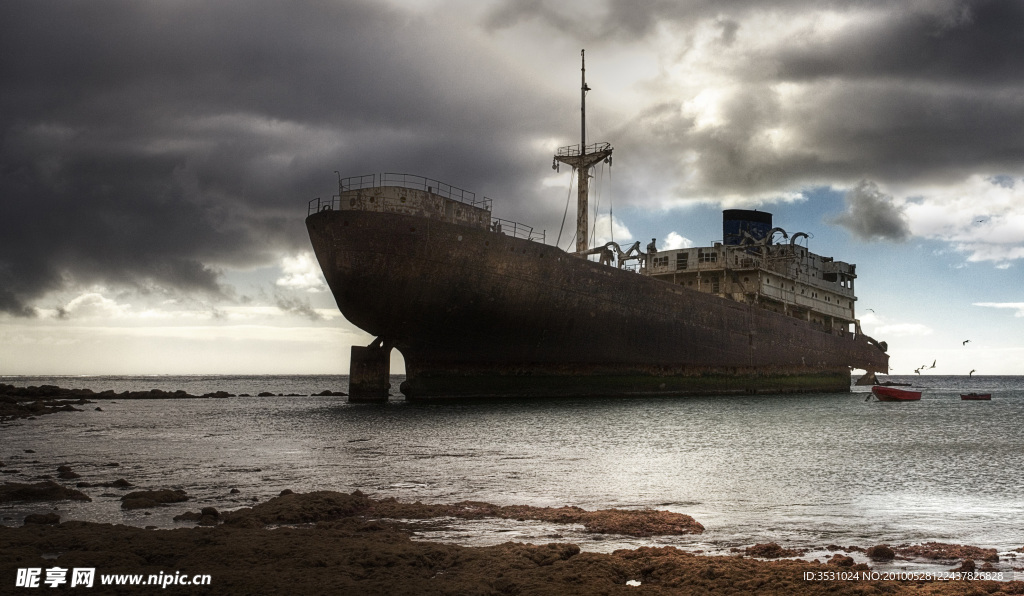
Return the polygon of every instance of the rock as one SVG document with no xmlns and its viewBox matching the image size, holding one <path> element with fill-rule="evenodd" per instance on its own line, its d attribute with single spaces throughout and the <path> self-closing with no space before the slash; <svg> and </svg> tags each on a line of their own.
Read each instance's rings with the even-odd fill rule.
<svg viewBox="0 0 1024 596">
<path fill-rule="evenodd" d="M 134 486 L 129 482 L 123 478 L 111 482 L 103 483 L 96 483 L 80 482 L 75 486 L 82 487 L 101 487 L 128 488 Z"/>
<path fill-rule="evenodd" d="M 24 521 L 24 525 L 34 524 L 45 525 L 52 525 L 60 523 L 60 515 L 50 512 L 52 513 L 40 514 L 33 514 L 27 515 Z"/>
<path fill-rule="evenodd" d="M 942 560 L 973 559 L 991 562 L 999 562 L 999 557 L 996 549 L 985 549 L 973 546 L 932 542 L 928 542 L 920 545 L 899 547 L 897 550 L 900 555 L 906 557 L 917 557 Z"/>
<path fill-rule="evenodd" d="M 79 491 L 67 488 L 51 481 L 45 481 L 33 484 L 15 483 L 6 483 L 0 486 L 0 502 L 25 501 L 49 501 L 68 500 L 91 501 L 90 497 Z"/>
<path fill-rule="evenodd" d="M 71 467 L 66 465 L 62 465 L 57 468 L 58 473 L 58 478 L 67 480 L 80 478 L 80 475 L 72 471 Z"/>
<path fill-rule="evenodd" d="M 951 570 L 955 572 L 963 572 L 968 573 L 976 571 L 976 566 L 975 562 L 971 559 L 966 559 L 962 561 L 960 566 Z"/>
<path fill-rule="evenodd" d="M 185 491 L 165 489 L 166 490 L 146 491 L 138 491 L 126 494 L 121 498 L 122 502 L 121 508 L 126 510 L 144 508 L 150 508 L 169 503 L 183 502 L 188 500 L 188 496 Z"/>
<path fill-rule="evenodd" d="M 237 488 L 233 488 L 228 492 L 231 494 L 239 494 L 240 492 Z"/>
<path fill-rule="evenodd" d="M 275 525 L 313 523 L 351 517 L 369 512 L 373 501 L 361 495 L 351 495 L 329 491 L 318 491 L 310 493 L 297 494 L 274 498 L 253 507 L 223 513 L 222 516 L 227 524 L 234 526 L 261 527 L 265 524 Z"/>
<path fill-rule="evenodd" d="M 93 409 L 96 411 L 102 412 L 103 411 L 101 407 L 97 407 Z"/>
<path fill-rule="evenodd" d="M 290 489 L 283 489 L 279 494 L 279 496 L 284 496 L 294 494 L 294 492 Z"/>
<path fill-rule="evenodd" d="M 130 510 L 156 507 L 160 505 L 158 502 L 152 499 L 144 498 L 134 498 L 132 499 L 122 500 L 121 508 L 125 510 Z"/>
<path fill-rule="evenodd" d="M 836 554 L 826 563 L 829 565 L 833 565 L 843 567 L 852 567 L 855 563 L 854 558 L 844 555 Z"/>
<path fill-rule="evenodd" d="M 220 516 L 219 512 L 213 507 L 203 507 L 200 512 L 186 512 L 173 518 L 176 521 L 193 521 L 203 526 L 215 526 L 219 523 Z"/>
<path fill-rule="evenodd" d="M 539 566 L 546 566 L 551 565 L 558 561 L 565 561 L 580 553 L 581 549 L 577 544 L 566 544 L 550 543 L 543 545 L 532 545 L 532 550 L 526 552 L 527 557 Z"/>
<path fill-rule="evenodd" d="M 866 555 L 873 560 L 878 561 L 892 561 L 895 557 L 895 553 L 893 549 L 887 545 L 881 544 L 868 548 L 865 552 Z"/>
<path fill-rule="evenodd" d="M 203 397 L 210 398 L 216 398 L 220 399 L 232 397 L 236 397 L 235 395 L 224 391 L 213 392 L 204 394 Z"/>
<path fill-rule="evenodd" d="M 270 397 L 275 396 L 275 394 L 271 392 L 260 392 L 257 397 Z"/>
<path fill-rule="evenodd" d="M 750 556 L 769 559 L 800 556 L 804 551 L 785 549 L 775 542 L 763 544 L 757 544 L 751 547 L 746 548 L 744 552 Z"/>
</svg>

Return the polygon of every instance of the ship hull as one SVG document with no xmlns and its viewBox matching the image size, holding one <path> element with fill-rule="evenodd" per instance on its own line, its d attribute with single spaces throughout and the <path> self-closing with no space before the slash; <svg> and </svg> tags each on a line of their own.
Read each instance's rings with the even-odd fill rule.
<svg viewBox="0 0 1024 596">
<path fill-rule="evenodd" d="M 850 391 L 850 368 L 886 372 L 888 356 L 868 338 L 851 334 L 837 335 L 814 327 L 813 323 L 581 259 L 551 246 L 477 228 L 407 215 L 364 211 L 320 211 L 306 219 L 312 245 L 341 312 L 349 321 L 403 353 L 407 378 L 401 389 L 407 398 L 706 394 Z"/>
</svg>

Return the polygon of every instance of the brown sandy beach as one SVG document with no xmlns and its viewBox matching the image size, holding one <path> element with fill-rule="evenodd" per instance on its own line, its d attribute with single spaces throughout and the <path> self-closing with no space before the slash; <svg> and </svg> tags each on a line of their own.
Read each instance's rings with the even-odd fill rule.
<svg viewBox="0 0 1024 596">
<path fill-rule="evenodd" d="M 470 501 L 447 504 L 426 504 L 326 491 L 299 494 L 286 491 L 274 499 L 232 511 L 220 511 L 196 501 L 194 511 L 175 518 L 190 526 L 173 529 L 143 528 L 60 519 L 56 514 L 8 517 L 0 528 L 0 580 L 8 593 L 21 569 L 51 569 L 95 568 L 97 584 L 86 593 L 147 593 L 155 586 L 98 586 L 100 574 L 209 574 L 210 586 L 167 586 L 173 592 L 232 594 L 921 594 L 1024 594 L 1024 582 L 976 580 L 933 581 L 893 580 L 877 573 L 874 564 L 899 559 L 937 561 L 964 572 L 1024 567 L 1024 561 L 1000 561 L 995 550 L 944 544 L 827 546 L 832 556 L 812 561 L 798 559 L 803 553 L 764 543 L 722 556 L 709 556 L 672 547 L 648 547 L 604 553 L 587 552 L 554 536 L 549 544 L 504 543 L 495 546 L 471 547 L 415 540 L 415 520 L 503 518 L 578 525 L 591 533 L 642 537 L 703 533 L 701 522 L 681 513 L 647 510 L 587 511 L 577 507 L 502 506 Z M 105 484 L 82 483 L 73 470 L 54 463 L 58 478 L 32 482 L 8 482 L 0 486 L 0 503 L 59 503 L 70 499 L 89 500 L 95 486 L 120 491 L 123 509 L 144 508 L 155 517 L 171 515 L 162 503 L 192 501 L 184 492 L 161 487 L 136 487 L 128 478 Z M 45 412 L 18 395 L 7 414 L 18 414 L 67 412 L 63 404 L 44 404 Z M 46 418 L 58 421 L 72 412 Z"/>
</svg>

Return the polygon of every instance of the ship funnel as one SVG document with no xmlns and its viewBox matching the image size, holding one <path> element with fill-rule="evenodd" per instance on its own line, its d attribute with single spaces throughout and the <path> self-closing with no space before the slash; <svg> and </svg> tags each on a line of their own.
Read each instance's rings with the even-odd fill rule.
<svg viewBox="0 0 1024 596">
<path fill-rule="evenodd" d="M 752 210 L 731 209 L 723 211 L 723 244 L 728 245 L 740 245 L 748 234 L 753 240 L 760 241 L 767 237 L 773 227 L 771 213 Z"/>
</svg>

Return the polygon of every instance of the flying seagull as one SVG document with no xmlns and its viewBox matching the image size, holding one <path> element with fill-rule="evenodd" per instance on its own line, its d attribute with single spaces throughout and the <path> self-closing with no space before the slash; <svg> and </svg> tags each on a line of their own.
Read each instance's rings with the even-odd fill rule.
<svg viewBox="0 0 1024 596">
<path fill-rule="evenodd" d="M 933 364 L 928 368 L 935 368 L 937 360 L 933 360 Z"/>
<path fill-rule="evenodd" d="M 971 341 L 971 340 L 967 339 L 969 340 L 964 340 L 962 343 L 962 345 L 965 345 Z"/>
<path fill-rule="evenodd" d="M 972 371 L 970 371 L 969 376 L 971 376 L 974 374 L 972 373 L 976 371 L 976 369 L 972 369 Z"/>
</svg>

